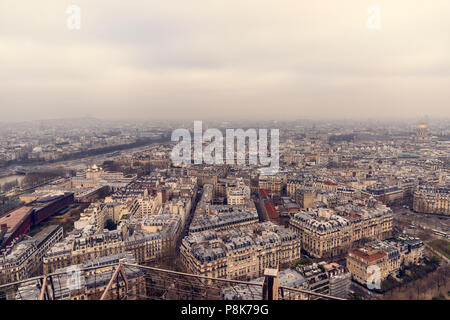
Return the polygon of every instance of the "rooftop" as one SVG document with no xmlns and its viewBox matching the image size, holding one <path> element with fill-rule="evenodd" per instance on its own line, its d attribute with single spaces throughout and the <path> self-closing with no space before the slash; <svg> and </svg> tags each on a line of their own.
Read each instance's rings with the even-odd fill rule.
<svg viewBox="0 0 450 320">
<path fill-rule="evenodd" d="M 25 206 L 23 206 L 10 212 L 0 218 L 0 226 L 6 225 L 7 227 L 7 233 L 11 232 L 17 227 L 19 223 L 25 219 L 30 213 L 33 209 L 33 207 Z"/>
</svg>

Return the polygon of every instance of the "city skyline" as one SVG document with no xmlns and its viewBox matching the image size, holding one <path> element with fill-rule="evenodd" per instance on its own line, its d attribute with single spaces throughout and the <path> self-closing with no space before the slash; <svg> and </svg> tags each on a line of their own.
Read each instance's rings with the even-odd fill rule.
<svg viewBox="0 0 450 320">
<path fill-rule="evenodd" d="M 129 300 L 141 300 L 143 308 L 173 318 L 284 317 L 292 308 L 297 316 L 329 312 L 334 316 L 340 312 L 362 318 L 355 306 L 365 308 L 363 301 L 406 300 L 450 300 L 450 41 L 449 0 L 317 0 L 234 0 L 115 1 L 111 0 L 4 0 L 0 2 L 0 244 L 0 305 L 27 300 L 79 301 L 111 300 L 113 308 L 96 308 L 103 319 L 117 307 L 127 313 L 141 314 L 135 304 L 125 307 Z M 40 310 L 31 307 L 34 318 Z"/>
<path fill-rule="evenodd" d="M 146 119 L 138 118 L 120 119 L 88 115 L 78 117 L 51 117 L 32 119 L 0 120 L 0 124 L 9 125 L 13 125 L 27 123 L 33 123 L 57 121 L 72 121 L 70 120 L 81 121 L 86 120 L 103 122 L 112 124 L 124 122 L 143 123 L 192 123 L 196 120 L 216 123 L 221 122 L 233 124 L 234 123 L 243 123 L 247 122 L 252 123 L 260 121 L 263 123 L 273 122 L 290 123 L 300 122 L 319 123 L 340 123 L 351 122 L 364 124 L 365 123 L 372 124 L 381 123 L 387 125 L 395 123 L 401 123 L 415 127 L 423 121 L 426 123 L 445 122 L 450 118 L 444 117 L 431 117 L 427 115 L 420 116 L 400 117 L 389 117 L 385 116 L 373 117 L 329 117 L 301 117 L 292 119 L 278 118 L 274 118 L 270 119 L 253 117 L 251 119 L 247 118 L 222 118 L 218 119 L 213 116 L 209 117 L 186 117 L 182 119 L 160 118 L 152 118 Z"/>
</svg>

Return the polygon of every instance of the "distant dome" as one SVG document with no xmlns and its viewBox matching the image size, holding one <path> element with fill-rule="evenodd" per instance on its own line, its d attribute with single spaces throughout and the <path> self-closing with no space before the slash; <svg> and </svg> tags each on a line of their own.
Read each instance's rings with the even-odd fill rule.
<svg viewBox="0 0 450 320">
<path fill-rule="evenodd" d="M 420 129 L 426 129 L 427 127 L 424 122 L 423 120 L 420 125 L 417 127 Z"/>
</svg>

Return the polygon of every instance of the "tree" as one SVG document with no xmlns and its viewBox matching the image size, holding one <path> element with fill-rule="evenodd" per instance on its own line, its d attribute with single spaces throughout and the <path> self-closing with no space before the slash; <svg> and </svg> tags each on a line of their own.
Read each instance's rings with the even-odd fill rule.
<svg viewBox="0 0 450 320">
<path fill-rule="evenodd" d="M 1 189 L 2 189 L 3 192 L 7 192 L 14 188 L 18 186 L 18 184 L 19 184 L 17 179 L 14 181 L 7 182 L 3 184 Z"/>
<path fill-rule="evenodd" d="M 417 291 L 417 296 L 416 300 L 419 300 L 420 298 L 420 294 L 423 293 L 424 289 L 422 284 L 421 281 L 417 280 L 414 284 L 414 286 Z"/>
<path fill-rule="evenodd" d="M 66 175 L 66 172 L 62 169 L 53 169 L 51 170 L 39 172 L 27 173 L 24 179 L 22 184 L 25 185 L 32 186 L 40 184 L 52 179 L 59 177 L 62 177 Z"/>
</svg>

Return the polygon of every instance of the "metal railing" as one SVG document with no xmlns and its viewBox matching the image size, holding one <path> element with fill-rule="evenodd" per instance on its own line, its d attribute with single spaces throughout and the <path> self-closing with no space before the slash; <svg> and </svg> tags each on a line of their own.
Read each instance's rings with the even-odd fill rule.
<svg viewBox="0 0 450 320">
<path fill-rule="evenodd" d="M 0 300 L 58 300 L 62 299 L 85 300 L 218 300 L 226 299 L 231 300 L 260 300 L 264 298 L 264 283 L 225 279 L 197 275 L 154 267 L 127 263 L 116 263 L 108 265 L 95 266 L 78 270 L 78 283 L 72 284 L 73 277 L 66 272 L 60 272 L 43 275 L 7 284 L 0 285 Z M 344 299 L 320 293 L 298 288 L 292 288 L 276 285 L 270 290 L 277 290 L 276 299 L 285 300 L 306 300 L 313 299 L 340 300 Z"/>
</svg>

